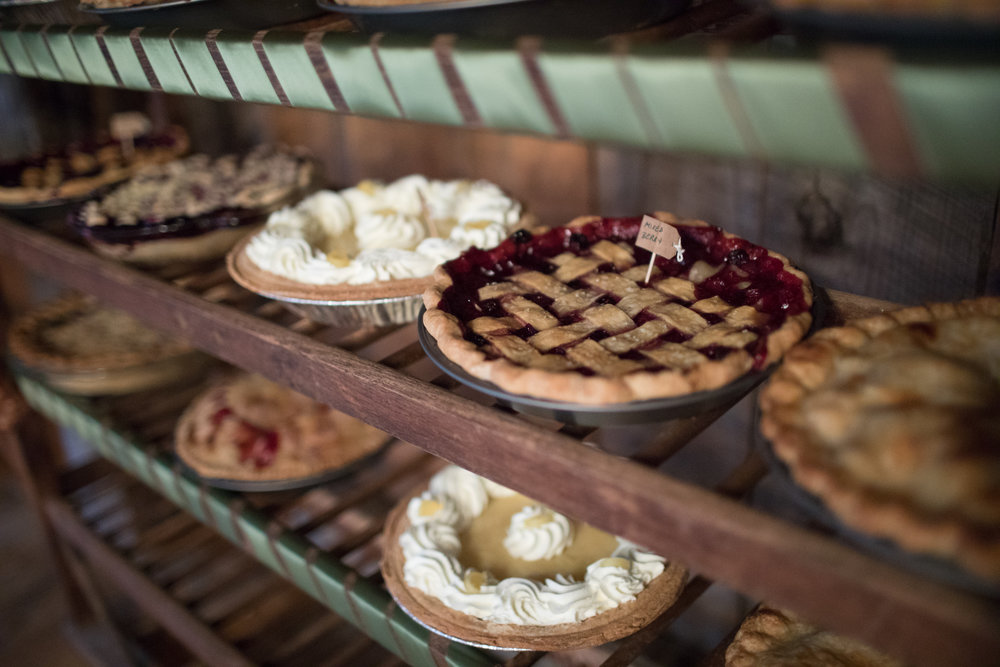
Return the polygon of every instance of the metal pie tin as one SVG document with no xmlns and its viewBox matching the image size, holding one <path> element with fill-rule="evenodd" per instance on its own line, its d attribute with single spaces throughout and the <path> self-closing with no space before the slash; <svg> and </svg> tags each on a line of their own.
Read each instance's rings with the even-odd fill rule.
<svg viewBox="0 0 1000 667">
<path fill-rule="evenodd" d="M 769 376 L 775 365 L 760 371 L 752 371 L 719 388 L 677 396 L 614 404 L 600 405 L 580 404 L 511 393 L 490 382 L 474 377 L 449 359 L 441 352 L 434 337 L 423 326 L 423 309 L 418 324 L 418 337 L 427 356 L 445 373 L 454 379 L 494 398 L 501 404 L 525 414 L 552 419 L 563 423 L 584 426 L 614 426 L 640 424 L 694 416 L 731 404 L 748 393 Z"/>
<path fill-rule="evenodd" d="M 376 326 L 390 326 L 412 322 L 418 317 L 422 306 L 422 295 L 417 295 L 366 300 L 344 301 L 329 301 L 300 299 L 263 293 L 258 294 L 282 303 L 286 308 L 296 314 L 315 322 L 343 327 Z"/>
</svg>

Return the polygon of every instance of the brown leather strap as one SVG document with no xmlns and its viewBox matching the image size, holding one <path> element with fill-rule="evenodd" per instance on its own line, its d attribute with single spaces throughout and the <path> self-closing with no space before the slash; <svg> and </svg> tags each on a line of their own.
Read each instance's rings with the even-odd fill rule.
<svg viewBox="0 0 1000 667">
<path fill-rule="evenodd" d="M 350 113 L 351 109 L 346 101 L 322 50 L 322 39 L 326 33 L 322 31 L 314 31 L 307 34 L 304 40 L 304 44 L 307 55 L 318 76 L 323 87 L 335 110 L 342 113 Z"/>
<path fill-rule="evenodd" d="M 216 40 L 221 29 L 215 29 L 210 31 L 206 35 L 206 44 L 212 59 L 218 70 L 230 94 L 234 100 L 241 101 L 243 99 L 236 85 L 231 73 L 222 56 Z"/>
<path fill-rule="evenodd" d="M 114 61 L 107 46 L 105 39 L 105 34 L 110 26 L 104 25 L 97 29 L 95 33 L 95 37 L 101 52 L 111 73 L 116 85 L 123 88 L 123 83 Z"/>
<path fill-rule="evenodd" d="M 267 77 L 271 84 L 280 103 L 284 106 L 292 106 L 263 46 L 263 42 L 268 30 L 260 30 L 252 37 L 252 45 L 264 70 Z"/>
</svg>

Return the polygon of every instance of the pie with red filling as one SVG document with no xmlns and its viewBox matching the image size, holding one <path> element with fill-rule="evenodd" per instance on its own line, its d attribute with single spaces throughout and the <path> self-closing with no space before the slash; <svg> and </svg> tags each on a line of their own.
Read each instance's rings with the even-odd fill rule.
<svg viewBox="0 0 1000 667">
<path fill-rule="evenodd" d="M 473 249 L 436 269 L 435 285 L 425 292 L 424 328 L 435 338 L 441 353 L 476 378 L 488 380 L 508 392 L 575 403 L 604 404 L 676 396 L 719 387 L 774 362 L 808 331 L 812 296 L 809 279 L 782 256 L 701 221 L 660 213 L 658 217 L 678 229 L 684 251 L 682 260 L 657 257 L 649 282 L 645 280 L 650 253 L 634 244 L 642 218 L 578 218 L 566 226 L 536 233 L 520 230 L 491 251 Z"/>
<path fill-rule="evenodd" d="M 230 381 L 213 386 L 195 399 L 179 420 L 175 434 L 176 452 L 189 467 L 204 477 L 244 481 L 269 481 L 304 478 L 341 468 L 380 449 L 388 440 L 387 434 L 351 417 L 257 375 L 242 375 Z"/>
<path fill-rule="evenodd" d="M 982 577 L 1000 581 L 1000 307 L 998 296 L 907 308 L 820 331 L 788 353 L 783 364 L 760 393 L 761 429 L 798 484 L 821 500 L 844 524 L 867 534 L 889 539 L 905 549 L 949 560 Z"/>
</svg>

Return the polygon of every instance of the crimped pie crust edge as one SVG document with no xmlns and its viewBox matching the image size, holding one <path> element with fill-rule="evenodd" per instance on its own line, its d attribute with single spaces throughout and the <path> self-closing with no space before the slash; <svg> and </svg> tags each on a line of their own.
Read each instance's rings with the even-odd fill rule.
<svg viewBox="0 0 1000 667">
<path fill-rule="evenodd" d="M 1000 542 L 984 537 L 973 528 L 946 519 L 930 520 L 904 499 L 875 494 L 862 484 L 823 464 L 815 453 L 808 431 L 796 422 L 797 404 L 810 391 L 823 383 L 832 369 L 834 357 L 842 351 L 857 349 L 874 337 L 897 326 L 975 316 L 1000 317 L 1000 297 L 982 297 L 953 303 L 934 303 L 892 311 L 821 330 L 789 351 L 783 363 L 762 389 L 759 398 L 761 410 L 760 428 L 776 454 L 788 467 L 796 483 L 817 496 L 847 525 L 870 534 L 889 538 L 905 549 L 952 559 L 976 574 L 995 580 L 1000 579 Z"/>
<path fill-rule="evenodd" d="M 667 561 L 665 570 L 657 577 L 633 600 L 578 623 L 541 626 L 489 623 L 449 608 L 436 599 L 406 585 L 403 573 L 404 558 L 398 539 L 410 525 L 405 512 L 409 500 L 421 494 L 423 488 L 400 501 L 388 516 L 383 533 L 384 548 L 381 569 L 386 585 L 397 603 L 424 625 L 444 635 L 479 645 L 524 650 L 556 651 L 600 645 L 635 633 L 665 611 L 677 600 L 688 576 L 687 570 L 675 561 Z"/>
<path fill-rule="evenodd" d="M 424 292 L 424 327 L 435 339 L 442 354 L 476 378 L 490 382 L 511 393 L 581 404 L 610 404 L 676 396 L 718 388 L 737 379 L 751 370 L 754 359 L 744 350 L 735 351 L 720 360 L 709 360 L 686 372 L 668 370 L 651 372 L 641 371 L 617 377 L 584 376 L 574 371 L 557 372 L 528 368 L 512 363 L 505 358 L 489 359 L 476 345 L 464 339 L 458 319 L 438 309 L 444 291 L 453 284 L 451 276 L 440 265 L 434 272 L 434 284 Z M 772 362 L 777 360 L 807 333 L 812 321 L 810 309 L 787 318 L 780 328 L 768 335 L 768 359 Z M 768 255 L 781 260 L 784 269 L 802 280 L 804 296 L 808 305 L 812 306 L 811 283 L 805 274 L 792 266 L 786 257 L 767 248 Z M 670 213 L 656 212 L 656 216 L 672 224 L 683 224 L 691 226 L 709 226 L 706 222 L 698 220 L 682 220 Z M 599 216 L 588 215 L 576 218 L 566 225 L 576 227 L 600 220 Z M 532 233 L 545 233 L 545 228 L 536 228 Z M 737 238 L 734 234 L 724 232 L 725 238 Z"/>
</svg>

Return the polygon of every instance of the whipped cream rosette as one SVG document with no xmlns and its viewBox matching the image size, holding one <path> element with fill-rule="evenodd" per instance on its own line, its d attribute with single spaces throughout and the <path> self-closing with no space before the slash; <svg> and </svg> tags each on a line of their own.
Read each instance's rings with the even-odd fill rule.
<svg viewBox="0 0 1000 667">
<path fill-rule="evenodd" d="M 661 613 L 675 600 L 687 576 L 683 568 L 634 544 L 574 520 L 513 491 L 451 465 L 433 477 L 427 490 L 408 498 L 395 509 L 386 526 L 386 551 L 382 566 L 387 585 L 398 603 L 421 623 L 442 634 L 472 644 L 515 649 L 556 650 L 600 644 L 631 634 Z"/>
<path fill-rule="evenodd" d="M 470 247 L 491 248 L 508 236 L 516 227 L 527 224 L 520 204 L 491 182 L 466 180 L 440 181 L 413 174 L 388 184 L 368 180 L 342 191 L 323 190 L 270 216 L 265 228 L 237 248 L 230 256 L 230 271 L 237 282 L 257 293 L 298 305 L 303 314 L 330 323 L 341 324 L 345 306 L 357 309 L 364 302 L 379 300 L 391 323 L 412 320 L 419 306 L 417 298 L 429 283 L 434 269 Z M 401 313 L 393 310 L 394 305 L 383 300 L 396 300 L 406 304 Z"/>
</svg>

